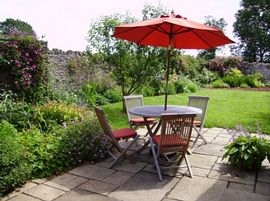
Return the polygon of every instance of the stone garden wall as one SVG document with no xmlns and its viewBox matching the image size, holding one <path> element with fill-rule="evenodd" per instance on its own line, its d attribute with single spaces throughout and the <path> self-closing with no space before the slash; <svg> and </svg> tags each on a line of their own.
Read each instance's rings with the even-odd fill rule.
<svg viewBox="0 0 270 201">
<path fill-rule="evenodd" d="M 99 69 L 95 67 L 95 65 L 90 63 L 86 58 L 86 54 L 82 52 L 74 51 L 63 51 L 58 49 L 48 50 L 48 62 L 49 62 L 51 78 L 53 78 L 54 82 L 54 88 L 59 89 L 77 89 L 83 86 L 84 83 L 89 81 L 98 79 L 98 77 L 104 77 Z M 241 70 L 248 74 L 252 74 L 256 72 L 262 73 L 267 81 L 270 82 L 270 64 L 261 63 L 255 62 L 257 63 L 246 63 Z"/>
<path fill-rule="evenodd" d="M 54 88 L 67 90 L 70 89 L 77 89 L 82 87 L 84 83 L 89 81 L 95 79 L 98 70 L 86 58 L 86 54 L 82 52 L 74 51 L 63 51 L 58 49 L 48 50 L 48 59 L 50 72 L 50 76 L 52 80 Z"/>
</svg>

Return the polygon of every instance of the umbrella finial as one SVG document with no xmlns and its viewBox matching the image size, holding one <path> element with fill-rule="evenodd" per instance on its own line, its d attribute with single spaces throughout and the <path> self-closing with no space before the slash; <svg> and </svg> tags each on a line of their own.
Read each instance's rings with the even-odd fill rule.
<svg viewBox="0 0 270 201">
<path fill-rule="evenodd" d="M 171 15 L 174 16 L 174 10 L 172 8 Z"/>
</svg>

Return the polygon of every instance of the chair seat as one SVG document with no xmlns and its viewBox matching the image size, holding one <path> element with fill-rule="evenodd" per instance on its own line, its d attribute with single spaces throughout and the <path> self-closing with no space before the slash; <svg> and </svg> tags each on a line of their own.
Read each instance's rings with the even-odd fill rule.
<svg viewBox="0 0 270 201">
<path fill-rule="evenodd" d="M 145 125 L 145 122 L 143 118 L 134 118 L 130 120 L 130 123 L 136 125 L 141 125 L 139 124 L 144 125 Z M 147 121 L 149 124 L 153 124 L 157 121 L 153 118 L 148 118 Z"/>
<path fill-rule="evenodd" d="M 122 139 L 133 138 L 137 136 L 137 135 L 136 131 L 130 128 L 124 128 L 122 129 L 116 129 L 112 131 L 114 136 L 117 140 Z"/>
<path fill-rule="evenodd" d="M 198 126 L 202 125 L 201 124 L 201 121 L 198 120 L 194 120 L 193 123 L 193 125 Z"/>
<path fill-rule="evenodd" d="M 170 135 L 164 135 L 163 138 L 163 142 L 162 147 L 171 147 L 180 146 L 184 146 L 188 144 L 187 140 L 184 140 L 180 135 L 172 134 Z M 153 141 L 158 145 L 160 145 L 161 136 L 159 135 L 157 135 L 153 137 Z"/>
</svg>

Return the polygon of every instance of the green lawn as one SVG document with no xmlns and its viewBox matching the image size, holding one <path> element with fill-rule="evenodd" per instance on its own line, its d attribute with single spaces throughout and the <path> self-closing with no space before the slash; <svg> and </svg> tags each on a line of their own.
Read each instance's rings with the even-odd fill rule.
<svg viewBox="0 0 270 201">
<path fill-rule="evenodd" d="M 196 93 L 191 93 L 194 95 L 201 95 L 210 97 L 208 109 L 206 117 L 205 127 L 216 127 L 231 128 L 238 124 L 240 124 L 247 128 L 247 127 L 251 127 L 252 131 L 255 131 L 255 122 L 259 122 L 262 132 L 265 133 L 270 134 L 270 92 L 254 91 L 235 90 L 221 89 L 202 89 Z M 113 104 L 102 106 L 113 128 L 119 128 L 128 126 L 126 113 L 122 112 L 122 103 Z M 175 105 L 187 105 L 188 96 L 191 94 L 177 94 L 178 95 L 169 95 L 168 100 L 168 104 Z M 145 105 L 162 105 L 164 102 L 164 96 L 156 96 L 154 97 L 145 97 L 144 99 Z"/>
</svg>

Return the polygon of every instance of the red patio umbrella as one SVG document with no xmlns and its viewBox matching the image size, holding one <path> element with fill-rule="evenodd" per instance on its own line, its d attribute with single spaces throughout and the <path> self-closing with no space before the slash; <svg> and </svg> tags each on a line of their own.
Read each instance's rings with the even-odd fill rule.
<svg viewBox="0 0 270 201">
<path fill-rule="evenodd" d="M 167 110 L 168 83 L 169 74 L 170 66 L 170 62 L 171 48 L 184 49 L 206 49 L 213 48 L 217 46 L 226 44 L 233 43 L 222 31 L 214 27 L 198 23 L 187 19 L 179 15 L 175 15 L 173 11 L 172 11 L 170 16 L 163 16 L 156 18 L 144 21 L 128 24 L 117 26 L 115 27 L 115 31 L 112 37 L 123 39 L 137 43 L 138 45 L 151 46 L 168 47 L 168 52 L 166 74 L 166 83 L 165 104 L 164 109 Z"/>
</svg>

